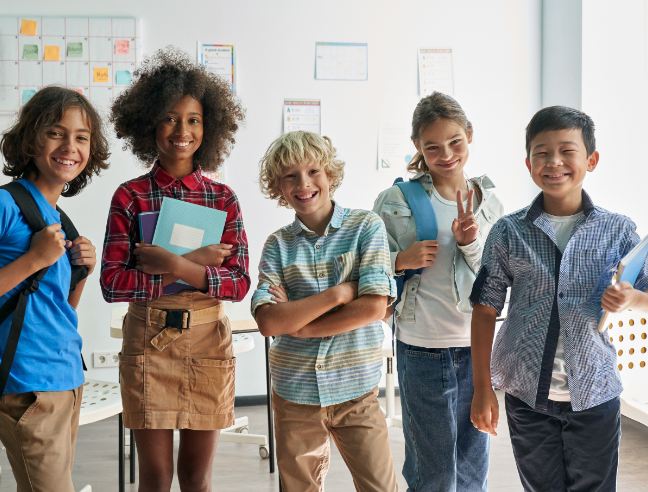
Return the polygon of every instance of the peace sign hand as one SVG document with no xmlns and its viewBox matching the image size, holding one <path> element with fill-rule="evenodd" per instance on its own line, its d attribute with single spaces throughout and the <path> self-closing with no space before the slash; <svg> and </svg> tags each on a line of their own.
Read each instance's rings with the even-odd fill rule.
<svg viewBox="0 0 648 492">
<path fill-rule="evenodd" d="M 451 229 L 459 246 L 465 246 L 473 242 L 478 237 L 479 226 L 473 213 L 473 202 L 474 190 L 471 189 L 468 194 L 467 207 L 465 211 L 460 190 L 457 191 L 457 219 L 454 218 Z"/>
</svg>

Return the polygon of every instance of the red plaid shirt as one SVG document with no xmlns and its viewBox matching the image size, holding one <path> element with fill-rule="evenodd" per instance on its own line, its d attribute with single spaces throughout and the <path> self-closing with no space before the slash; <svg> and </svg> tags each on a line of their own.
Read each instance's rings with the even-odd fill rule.
<svg viewBox="0 0 648 492">
<path fill-rule="evenodd" d="M 147 274 L 135 269 L 136 258 L 133 254 L 135 243 L 139 241 L 139 214 L 143 212 L 159 211 L 164 196 L 228 212 L 221 243 L 233 245 L 232 255 L 226 257 L 221 267 L 205 266 L 209 284 L 208 295 L 216 299 L 242 301 L 250 287 L 248 247 L 239 204 L 236 196 L 229 187 L 212 181 L 202 176 L 199 170 L 177 181 L 156 163 L 149 173 L 121 185 L 116 191 L 112 199 L 105 237 L 100 280 L 103 296 L 107 302 L 139 302 L 163 296 L 163 275 Z"/>
</svg>

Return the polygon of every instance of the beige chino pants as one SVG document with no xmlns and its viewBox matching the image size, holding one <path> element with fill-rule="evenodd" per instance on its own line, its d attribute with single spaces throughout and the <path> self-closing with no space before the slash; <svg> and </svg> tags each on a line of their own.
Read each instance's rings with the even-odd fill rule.
<svg viewBox="0 0 648 492">
<path fill-rule="evenodd" d="M 340 404 L 327 406 L 299 404 L 282 399 L 273 392 L 272 400 L 275 418 L 277 463 L 279 469 L 283 492 L 320 492 L 324 490 L 324 480 L 329 467 L 330 451 L 330 438 L 332 437 L 351 473 L 356 490 L 360 492 L 394 492 L 398 490 L 386 422 L 377 399 L 378 387 L 360 397 Z"/>
<path fill-rule="evenodd" d="M 0 402 L 0 439 L 5 447 L 7 454 L 17 485 L 17 492 L 74 492 L 71 474 L 73 464 L 76 438 L 78 430 L 83 386 L 73 390 L 56 392 L 32 392 L 4 395 Z"/>
</svg>

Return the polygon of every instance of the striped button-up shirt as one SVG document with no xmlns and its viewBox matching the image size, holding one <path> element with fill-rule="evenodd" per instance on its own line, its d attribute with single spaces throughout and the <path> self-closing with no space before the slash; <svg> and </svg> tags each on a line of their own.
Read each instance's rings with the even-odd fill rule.
<svg viewBox="0 0 648 492">
<path fill-rule="evenodd" d="M 202 176 L 199 169 L 181 179 L 176 179 L 167 173 L 156 163 L 148 173 L 121 185 L 113 195 L 105 236 L 100 279 L 103 296 L 107 302 L 136 302 L 149 300 L 163 296 L 163 275 L 147 274 L 135 269 L 136 259 L 134 255 L 135 243 L 139 241 L 139 214 L 143 212 L 160 211 L 163 197 L 168 197 L 224 211 L 228 214 L 220 243 L 232 245 L 231 255 L 225 258 L 220 267 L 205 266 L 209 287 L 206 294 L 217 299 L 239 301 L 245 297 L 250 287 L 248 267 L 248 247 L 238 198 L 228 186 L 214 182 Z"/>
<path fill-rule="evenodd" d="M 577 411 L 591 408 L 618 396 L 623 389 L 616 363 L 616 352 L 607 332 L 599 333 L 598 326 L 602 314 L 601 301 L 603 292 L 610 283 L 620 261 L 639 241 L 635 224 L 628 218 L 595 206 L 583 190 L 583 216 L 574 223 L 572 235 L 562 255 L 558 249 L 553 228 L 542 208 L 543 198 L 542 192 L 529 207 L 503 217 L 493 227 L 486 241 L 482 258 L 482 267 L 473 287 L 471 302 L 491 307 L 501 313 L 509 286 L 511 290 L 508 314 L 495 340 L 491 362 L 492 384 L 537 409 L 546 409 L 558 333 L 562 335 L 572 408 Z M 648 262 L 646 262 L 635 284 L 635 288 L 641 290 L 648 288 Z"/>
<path fill-rule="evenodd" d="M 346 281 L 359 281 L 358 296 L 366 294 L 388 296 L 391 302 L 396 292 L 391 272 L 389 249 L 385 227 L 379 216 L 370 211 L 346 209 L 335 204 L 334 213 L 322 237 L 309 230 L 296 216 L 294 222 L 270 235 L 265 244 L 259 268 L 259 285 L 253 296 L 251 309 L 253 316 L 259 306 L 273 302 L 268 290 L 271 285 L 284 286 L 291 301 L 311 296 Z M 330 337 L 301 339 L 287 335 L 277 336 L 270 349 L 270 364 L 274 391 L 283 399 L 302 404 L 318 404 L 326 406 L 343 402 L 359 397 L 374 388 L 380 382 L 382 362 L 381 352 L 384 336 L 380 320 L 346 333 Z"/>
</svg>

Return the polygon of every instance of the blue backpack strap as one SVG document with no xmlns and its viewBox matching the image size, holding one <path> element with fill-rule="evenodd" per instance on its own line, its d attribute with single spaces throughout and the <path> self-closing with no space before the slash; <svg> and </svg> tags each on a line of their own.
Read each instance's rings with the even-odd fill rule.
<svg viewBox="0 0 648 492">
<path fill-rule="evenodd" d="M 436 240 L 438 235 L 438 224 L 435 212 L 428 194 L 423 186 L 420 182 L 412 180 L 404 182 L 403 178 L 399 177 L 394 181 L 394 185 L 398 186 L 401 190 L 409 206 L 415 221 L 417 233 L 417 241 L 428 240 Z M 397 296 L 396 305 L 400 300 L 404 287 L 404 283 L 415 275 L 423 273 L 423 268 L 413 269 L 405 270 L 404 275 L 394 277 L 396 282 L 397 290 Z M 392 351 L 394 352 L 393 342 L 395 331 L 395 308 L 393 312 L 392 329 Z"/>
<path fill-rule="evenodd" d="M 401 182 L 395 182 L 395 185 L 399 186 L 411 210 L 415 220 L 417 232 L 417 241 L 428 240 L 436 240 L 438 235 L 438 225 L 436 215 L 429 196 L 421 183 L 417 181 L 413 181 L 403 182 L 401 177 Z"/>
</svg>

